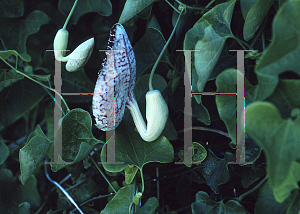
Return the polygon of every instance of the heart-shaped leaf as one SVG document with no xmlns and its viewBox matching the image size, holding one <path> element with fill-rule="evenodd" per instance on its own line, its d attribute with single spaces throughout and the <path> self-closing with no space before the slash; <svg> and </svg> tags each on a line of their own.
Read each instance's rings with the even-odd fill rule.
<svg viewBox="0 0 300 214">
<path fill-rule="evenodd" d="M 279 203 L 275 198 L 271 187 L 270 186 L 269 182 L 266 182 L 260 187 L 258 196 L 257 200 L 255 204 L 255 214 L 275 213 L 288 213 L 286 212 L 289 205 L 292 201 L 292 197 L 290 197 L 285 201 L 283 203 Z M 297 212 L 293 212 L 296 213 L 299 211 L 297 209 Z"/>
<path fill-rule="evenodd" d="M 101 214 L 107 214 L 124 213 L 128 213 L 130 204 L 132 203 L 132 199 L 134 195 L 134 190 L 135 188 L 133 184 L 131 184 L 121 188 L 113 198 L 105 207 L 100 213 Z"/>
<path fill-rule="evenodd" d="M 235 145 L 236 143 L 236 135 L 237 105 L 237 97 L 233 95 L 217 95 L 216 98 L 216 102 L 218 110 L 220 117 L 223 121 L 225 124 L 229 134 Z M 217 90 L 218 92 L 225 93 L 237 93 L 237 75 L 241 75 L 243 79 L 243 74 L 239 71 L 235 69 L 228 69 L 219 74 L 216 80 Z"/>
<path fill-rule="evenodd" d="M 253 1 L 247 1 L 243 0 L 245 1 L 241 1 L 241 6 L 245 20 L 245 22 L 243 32 L 244 39 L 247 41 L 251 39 L 254 35 L 257 30 L 260 26 L 262 22 L 267 14 L 274 1 L 275 0 L 260 0 L 254 1 L 254 4 L 252 3 Z M 251 9 L 245 8 L 243 11 L 243 7 L 247 7 L 250 3 L 251 5 Z"/>
<path fill-rule="evenodd" d="M 41 86 L 34 82 L 26 78 L 18 81 L 13 84 L 9 87 L 4 88 L 0 93 L 0 97 L 3 99 L 0 99 L 0 110 L 1 114 L 0 121 L 0 129 L 1 129 L 14 122 L 23 116 L 25 112 L 27 112 L 39 103 L 47 93 Z"/>
<path fill-rule="evenodd" d="M 149 198 L 145 204 L 140 208 L 136 214 L 154 214 L 156 210 L 156 209 L 159 205 L 159 202 L 157 198 L 153 197 Z"/>
<path fill-rule="evenodd" d="M 19 150 L 19 156 L 21 175 L 21 180 L 22 184 L 26 184 L 25 183 L 30 177 L 34 171 L 44 159 L 52 143 L 49 140 L 45 135 L 41 129 L 42 128 L 38 125 L 35 130 L 29 136 L 26 144 L 23 148 Z"/>
<path fill-rule="evenodd" d="M 295 71 L 298 74 L 300 74 L 300 66 L 299 62 L 300 48 L 300 22 L 297 20 L 300 20 L 300 1 L 288 1 L 280 8 L 275 17 L 273 21 L 272 28 L 272 36 L 271 43 L 263 54 L 261 58 L 255 68 L 256 73 L 257 77 L 259 83 L 255 95 L 255 100 L 263 100 L 270 96 L 274 91 L 279 81 L 278 75 L 283 72 L 289 70 Z"/>
<path fill-rule="evenodd" d="M 259 101 L 253 103 L 246 107 L 245 115 L 246 119 L 246 132 L 257 142 L 262 146 L 267 158 L 267 173 L 269 177 L 270 183 L 275 195 L 277 201 L 282 202 L 289 196 L 290 191 L 299 187 L 297 183 L 300 179 L 300 170 L 297 172 L 298 165 L 294 163 L 300 158 L 299 138 L 300 140 L 300 115 L 294 121 L 291 119 L 282 119 L 278 110 L 272 103 Z"/>
<path fill-rule="evenodd" d="M 0 15 L 1 17 L 10 18 L 19 17 L 23 16 L 24 12 L 24 1 L 22 0 L 12 0 L 8 1 L 0 1 Z"/>
<path fill-rule="evenodd" d="M 196 195 L 196 201 L 192 203 L 191 207 L 192 209 L 192 213 L 195 214 L 219 214 L 223 213 L 234 214 L 246 214 L 247 212 L 243 206 L 238 202 L 234 200 L 231 200 L 227 201 L 224 205 L 223 201 L 217 202 L 211 199 L 207 193 L 202 191 L 199 191 Z"/>
<path fill-rule="evenodd" d="M 165 40 L 160 31 L 155 28 L 152 27 L 147 29 L 145 34 L 144 35 L 135 46 L 134 49 L 135 54 L 136 58 L 136 68 L 137 66 L 136 76 L 137 78 L 141 76 L 149 67 L 153 66 L 165 44 Z M 162 58 L 160 62 L 166 62 L 167 60 L 166 53 L 165 53 Z"/>
<path fill-rule="evenodd" d="M 91 151 L 96 145 L 103 142 L 99 140 L 95 139 L 92 133 L 92 121 L 91 117 L 89 113 L 82 109 L 73 109 L 64 116 L 62 122 L 61 127 L 57 130 L 62 132 L 62 150 L 63 160 L 69 162 L 70 165 L 76 163 L 84 159 Z M 63 168 L 69 164 L 66 164 L 51 164 L 51 169 L 55 172 Z M 51 162 L 54 162 L 54 158 L 52 153 L 51 158 Z M 60 140 L 59 138 L 54 140 Z"/>
<path fill-rule="evenodd" d="M 299 107 L 300 105 L 300 96 L 295 96 L 300 90 L 300 80 L 282 80 L 280 79 L 277 87 L 272 95 L 265 100 L 272 103 L 279 109 L 281 116 L 285 119 L 291 116 L 291 114 L 292 110 Z"/>
<path fill-rule="evenodd" d="M 194 163 L 201 163 L 207 156 L 207 152 L 205 148 L 200 144 L 196 142 L 193 142 L 192 145 L 192 158 L 191 162 Z M 180 150 L 178 154 L 178 155 L 183 162 L 184 160 L 184 150 Z M 190 167 L 193 165 L 191 164 L 185 164 L 186 166 Z"/>
<path fill-rule="evenodd" d="M 20 19 L 8 19 L 0 18 L 0 28 L 6 30 L 0 32 L 0 38 L 2 42 L 5 49 L 15 50 L 19 53 L 26 53 L 26 41 L 28 36 L 32 34 L 37 33 L 42 25 L 47 24 L 49 21 L 48 16 L 44 13 L 38 10 L 34 10 L 31 14 L 30 13 L 26 20 Z"/>
<path fill-rule="evenodd" d="M 122 24 L 129 20 L 135 16 L 150 5 L 156 0 L 138 0 L 140 1 L 132 0 L 127 0 L 125 4 L 121 15 L 118 22 Z"/>
<path fill-rule="evenodd" d="M 172 162 L 174 157 L 174 150 L 168 139 L 161 135 L 156 141 L 150 142 L 143 141 L 139 134 L 134 130 L 134 126 L 129 125 L 123 122 L 117 127 L 115 134 L 115 161 L 124 163 L 122 164 L 103 164 L 104 169 L 111 172 L 118 172 L 123 170 L 128 164 L 137 166 L 140 170 L 146 164 L 150 162 L 154 162 L 167 163 Z M 106 162 L 106 144 L 102 147 L 101 156 L 101 162 Z M 113 136 L 108 142 L 109 144 L 113 140 Z"/>
<path fill-rule="evenodd" d="M 230 153 L 225 152 L 225 158 L 223 159 L 218 158 L 210 149 L 207 149 L 207 156 L 205 160 L 200 164 L 199 163 L 198 168 L 200 172 L 204 177 L 206 181 L 207 185 L 209 185 L 214 192 L 217 193 L 219 192 L 218 188 L 220 187 L 218 186 L 225 183 L 229 181 L 230 175 L 228 169 L 228 162 L 234 161 L 235 159 L 234 155 Z"/>
</svg>

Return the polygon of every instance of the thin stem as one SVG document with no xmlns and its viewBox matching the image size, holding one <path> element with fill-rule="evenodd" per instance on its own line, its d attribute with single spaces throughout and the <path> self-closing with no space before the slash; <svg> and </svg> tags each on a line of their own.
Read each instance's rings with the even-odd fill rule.
<svg viewBox="0 0 300 214">
<path fill-rule="evenodd" d="M 214 132 L 220 134 L 229 138 L 230 139 L 231 139 L 230 135 L 228 133 L 215 129 L 213 129 L 205 127 L 192 127 L 193 130 L 200 130 Z M 179 130 L 178 133 L 186 132 L 184 131 L 186 131 L 190 129 L 191 128 L 185 128 L 187 129 Z"/>
<path fill-rule="evenodd" d="M 159 200 L 160 197 L 159 192 L 159 181 L 157 178 L 156 182 L 157 186 L 157 199 Z M 160 168 L 156 167 L 156 176 L 158 179 L 159 175 L 159 169 Z"/>
<path fill-rule="evenodd" d="M 142 169 L 140 169 L 141 178 L 142 182 L 142 193 L 141 191 L 142 195 L 144 191 L 144 179 Z"/>
<path fill-rule="evenodd" d="M 149 89 L 150 91 L 153 90 L 152 83 L 153 76 L 157 66 L 163 55 L 172 38 L 174 34 L 180 19 L 182 14 L 184 10 L 185 9 L 181 10 L 175 25 L 171 34 L 168 40 L 163 48 L 154 65 L 151 72 L 149 80 Z"/>
<path fill-rule="evenodd" d="M 164 0 L 178 13 L 180 13 L 180 11 L 176 8 L 167 0 Z"/>
<path fill-rule="evenodd" d="M 237 199 L 240 203 L 242 201 L 244 197 L 255 191 L 257 189 L 267 180 L 268 176 L 266 176 L 261 180 L 262 181 L 258 183 L 255 187 L 243 194 L 238 197 Z"/>
<path fill-rule="evenodd" d="M 265 50 L 265 42 L 264 33 L 262 33 L 262 48 L 264 52 Z"/>
<path fill-rule="evenodd" d="M 216 0 L 211 0 L 206 6 L 205 8 L 209 8 L 215 1 Z"/>
<path fill-rule="evenodd" d="M 251 47 L 253 47 L 260 35 L 264 30 L 268 20 L 268 16 L 266 16 L 266 17 L 261 25 L 261 28 L 260 26 L 258 33 L 257 31 L 256 35 L 251 44 Z"/>
<path fill-rule="evenodd" d="M 250 50 L 253 50 L 253 47 L 248 44 L 244 41 L 238 38 L 239 37 L 234 37 L 235 40 L 242 46 L 245 51 L 246 49 L 243 45 L 243 44 L 247 46 Z"/>
<path fill-rule="evenodd" d="M 75 0 L 75 1 L 71 10 L 64 24 L 63 29 L 66 29 L 68 23 L 70 19 L 75 8 L 78 1 L 79 0 Z"/>
<path fill-rule="evenodd" d="M 93 163 L 97 169 L 107 182 L 115 193 L 117 193 L 117 192 L 111 183 L 100 169 L 97 164 L 94 160 L 92 156 L 89 156 Z"/>
<path fill-rule="evenodd" d="M 129 214 L 133 213 L 131 212 L 132 208 L 132 206 L 134 203 L 132 201 L 129 207 Z"/>
<path fill-rule="evenodd" d="M 70 201 L 76 208 L 81 214 L 85 214 L 83 212 L 76 203 L 73 199 L 68 193 L 60 184 L 55 181 L 51 179 L 48 173 L 47 165 L 45 164 L 44 166 L 46 178 L 52 183 L 58 187 L 66 196 Z"/>
<path fill-rule="evenodd" d="M 209 11 L 210 9 L 202 7 L 197 7 L 191 6 L 184 4 L 180 1 L 178 0 L 174 0 L 179 4 L 187 6 L 185 7 L 187 8 L 197 10 Z"/>
<path fill-rule="evenodd" d="M 0 56 L 0 59 L 16 72 L 19 74 L 20 74 L 31 80 L 36 83 L 51 91 L 55 92 L 56 94 L 60 96 L 65 105 L 67 109 L 67 112 L 71 111 L 70 110 L 67 104 L 62 96 L 56 91 L 54 90 L 56 89 L 53 89 L 47 86 L 32 78 L 26 74 L 20 71 L 19 71 L 12 66 L 5 60 Z"/>
<path fill-rule="evenodd" d="M 109 197 L 113 195 L 115 195 L 115 193 L 111 193 L 113 192 L 110 193 L 105 195 L 101 195 L 88 199 L 87 200 L 83 202 L 79 205 L 80 207 L 92 201 L 97 200 L 103 198 Z M 76 209 L 74 209 L 73 208 L 72 213 L 74 213 Z"/>
<path fill-rule="evenodd" d="M 53 95 L 47 90 L 44 88 L 44 89 L 50 97 L 54 100 L 55 100 L 55 104 L 56 103 L 59 107 L 57 100 L 56 100 L 55 99 Z M 60 107 L 62 112 L 65 117 L 65 115 L 66 113 L 64 111 L 60 105 Z"/>
</svg>

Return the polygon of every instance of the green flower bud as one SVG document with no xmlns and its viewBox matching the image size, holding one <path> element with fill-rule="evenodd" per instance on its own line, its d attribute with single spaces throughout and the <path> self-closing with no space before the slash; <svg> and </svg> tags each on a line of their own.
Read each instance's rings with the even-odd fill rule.
<svg viewBox="0 0 300 214">
<path fill-rule="evenodd" d="M 54 39 L 53 48 L 54 46 L 54 53 L 56 60 L 60 61 L 62 60 L 61 58 L 65 55 L 65 51 L 67 47 L 68 42 L 68 38 L 69 34 L 67 30 L 65 29 L 59 29 Z"/>
</svg>

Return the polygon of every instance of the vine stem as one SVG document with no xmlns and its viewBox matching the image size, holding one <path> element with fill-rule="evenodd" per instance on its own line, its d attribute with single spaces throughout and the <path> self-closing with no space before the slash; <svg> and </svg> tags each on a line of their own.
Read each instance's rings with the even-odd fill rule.
<svg viewBox="0 0 300 214">
<path fill-rule="evenodd" d="M 116 189 L 115 189 L 111 183 L 100 169 L 97 164 L 92 157 L 92 156 L 89 155 L 90 158 L 97 169 L 103 177 L 107 182 L 114 192 L 117 193 Z"/>
<path fill-rule="evenodd" d="M 157 59 L 151 71 L 150 77 L 149 80 L 149 90 L 151 91 L 153 90 L 152 81 L 154 73 L 158 64 L 164 53 L 172 38 L 174 34 L 180 19 L 182 14 L 183 13 L 185 9 L 182 9 L 180 12 L 175 25 L 171 34 L 168 40 L 160 53 L 160 54 Z"/>
<path fill-rule="evenodd" d="M 241 45 L 244 50 L 245 50 L 247 49 L 243 46 L 245 45 L 251 50 L 253 50 L 253 47 L 249 45 L 249 44 L 242 40 L 237 37 L 234 37 L 235 40 Z"/>
<path fill-rule="evenodd" d="M 193 130 L 195 130 L 208 131 L 217 133 L 227 137 L 230 139 L 231 139 L 230 135 L 227 133 L 220 130 L 210 128 L 206 127 L 192 127 Z M 185 128 L 187 129 L 179 130 L 178 133 L 181 133 L 189 130 L 192 128 Z"/>
<path fill-rule="evenodd" d="M 180 13 L 180 11 L 173 6 L 168 0 L 165 0 L 165 2 L 166 2 L 178 13 Z"/>
<path fill-rule="evenodd" d="M 142 182 L 142 193 L 141 191 L 142 195 L 144 191 L 144 179 L 142 169 L 140 169 L 141 178 Z"/>
<path fill-rule="evenodd" d="M 209 11 L 210 9 L 203 7 L 197 7 L 191 6 L 184 4 L 180 1 L 178 0 L 174 0 L 179 4 L 187 6 L 185 7 L 187 8 L 195 10 Z"/>
<path fill-rule="evenodd" d="M 244 193 L 237 198 L 238 201 L 241 202 L 245 196 L 246 196 L 253 192 L 261 186 L 268 178 L 268 176 L 265 176 L 255 187 L 245 193 Z"/>
<path fill-rule="evenodd" d="M 47 164 L 45 164 L 44 167 L 45 175 L 48 180 L 59 188 L 65 195 L 69 200 L 76 208 L 81 214 L 85 214 L 83 212 L 76 203 L 73 199 L 68 193 L 60 184 L 55 181 L 51 179 L 48 173 Z"/>
<path fill-rule="evenodd" d="M 71 111 L 70 110 L 67 104 L 62 96 L 56 91 L 54 90 L 56 89 L 53 89 L 47 86 L 32 78 L 26 74 L 16 69 L 7 62 L 0 56 L 0 59 L 12 69 L 19 74 L 23 75 L 24 76 L 29 79 L 45 88 L 47 88 L 49 90 L 54 92 L 61 97 L 62 100 L 67 109 L 67 112 Z"/>
<path fill-rule="evenodd" d="M 71 10 L 63 26 L 63 29 L 66 29 L 68 23 L 70 19 L 75 8 L 78 1 L 79 0 L 75 0 L 75 1 Z"/>
</svg>

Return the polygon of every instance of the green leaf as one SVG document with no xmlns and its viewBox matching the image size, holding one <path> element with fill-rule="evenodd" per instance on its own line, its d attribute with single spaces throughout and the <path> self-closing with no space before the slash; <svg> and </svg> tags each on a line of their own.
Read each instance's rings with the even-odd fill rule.
<svg viewBox="0 0 300 214">
<path fill-rule="evenodd" d="M 28 36 L 37 33 L 42 25 L 46 24 L 49 22 L 48 17 L 46 14 L 38 10 L 36 10 L 29 14 L 29 15 L 26 20 L 20 19 L 8 19 L 0 18 L 0 28 L 3 29 L 7 29 L 4 31 L 0 31 L 0 38 L 2 42 L 5 49 L 15 50 L 19 53 L 26 53 L 26 41 Z"/>
<path fill-rule="evenodd" d="M 243 35 L 245 40 L 248 41 L 252 38 L 264 19 L 268 12 L 274 1 L 275 0 L 258 0 L 254 3 L 256 4 L 251 3 L 252 4 L 250 10 L 249 8 L 245 9 L 247 10 L 246 15 L 245 22 L 243 30 Z M 243 8 L 245 4 L 250 4 L 250 3 L 244 3 L 247 1 L 241 1 L 241 8 Z M 246 13 L 243 13 L 243 17 L 244 15 Z M 252 1 L 248 1 L 246 2 L 250 2 Z"/>
<path fill-rule="evenodd" d="M 300 180 L 300 174 L 296 174 L 298 166 L 295 161 L 299 160 L 300 156 L 299 142 L 300 136 L 300 115 L 294 121 L 290 119 L 282 119 L 278 110 L 272 103 L 266 102 L 254 102 L 246 107 L 245 115 L 246 119 L 246 132 L 258 143 L 262 146 L 267 158 L 267 173 L 269 177 L 271 186 L 274 192 L 277 201 L 282 202 L 288 197 L 288 193 L 294 189 L 298 188 L 297 182 Z"/>
<path fill-rule="evenodd" d="M 234 214 L 246 214 L 247 212 L 243 206 L 238 202 L 234 200 L 231 200 L 227 201 L 224 205 L 223 201 L 217 202 L 213 201 L 206 192 L 200 191 L 196 194 L 196 201 L 192 203 L 191 207 L 192 209 L 192 213 L 195 214 L 219 214 L 223 213 Z"/>
<path fill-rule="evenodd" d="M 192 116 L 196 118 L 197 118 L 197 120 L 205 124 L 206 125 L 210 125 L 211 123 L 211 121 L 209 113 L 207 109 L 202 103 L 198 104 L 195 98 L 193 95 L 194 99 L 192 97 Z M 185 112 L 183 111 L 182 111 L 183 113 Z"/>
<path fill-rule="evenodd" d="M 8 157 L 9 155 L 9 150 L 1 136 L 0 137 L 0 165 L 2 165 Z"/>
<path fill-rule="evenodd" d="M 240 4 L 242 15 L 244 19 L 245 21 L 247 16 L 247 15 L 250 10 L 259 0 L 240 0 Z"/>
<path fill-rule="evenodd" d="M 132 184 L 121 188 L 113 198 L 105 207 L 100 213 L 101 214 L 111 214 L 124 213 L 128 213 L 130 204 L 132 203 L 132 199 L 134 195 L 134 190 L 135 188 L 133 184 Z M 105 163 L 104 167 L 106 165 Z"/>
<path fill-rule="evenodd" d="M 207 149 L 207 156 L 205 160 L 200 164 L 198 165 L 198 169 L 200 172 L 204 177 L 207 183 L 216 194 L 220 191 L 218 189 L 219 185 L 223 184 L 229 181 L 230 175 L 228 169 L 228 162 L 234 161 L 235 159 L 234 155 L 230 153 L 226 152 L 225 154 L 225 158 L 223 159 L 218 158 L 210 149 Z"/>
<path fill-rule="evenodd" d="M 199 92 L 203 92 L 204 90 L 205 85 L 209 78 L 213 69 L 215 66 L 218 60 L 226 39 L 225 37 L 221 37 L 218 33 L 215 32 L 211 24 L 204 29 L 205 33 L 203 39 L 198 41 L 195 46 L 195 50 L 201 50 L 195 52 L 195 68 L 197 73 L 198 79 L 197 84 L 197 88 Z"/>
<path fill-rule="evenodd" d="M 192 158 L 191 162 L 194 163 L 199 163 L 203 161 L 207 156 L 207 152 L 205 148 L 200 144 L 196 142 L 193 142 L 192 145 Z M 178 155 L 183 162 L 184 160 L 184 150 L 180 150 L 178 154 Z M 193 165 L 191 164 L 185 164 L 186 166 L 190 167 Z"/>
<path fill-rule="evenodd" d="M 156 140 L 150 143 L 142 140 L 139 134 L 135 131 L 133 126 L 121 122 L 117 128 L 115 132 L 115 161 L 124 163 L 122 164 L 103 164 L 104 169 L 111 172 L 119 172 L 123 170 L 128 164 L 137 166 L 140 170 L 146 164 L 150 162 L 154 162 L 167 163 L 172 162 L 174 157 L 174 150 L 168 139 L 163 136 L 161 136 Z M 101 156 L 101 162 L 106 162 L 106 144 L 102 147 Z M 112 143 L 113 137 L 109 139 L 108 143 Z"/>
<path fill-rule="evenodd" d="M 195 51 L 195 64 L 197 75 L 199 79 L 197 84 L 198 92 L 202 92 L 205 84 L 209 77 L 218 59 L 224 45 L 226 38 L 233 37 L 232 33 L 230 29 L 230 24 L 235 3 L 235 0 L 233 0 L 225 3 L 219 4 L 209 11 L 202 16 L 193 27 L 186 33 L 184 41 L 184 50 L 197 50 L 201 47 L 200 51 Z M 200 68 L 203 63 L 205 68 Z M 200 57 L 204 57 L 203 59 Z"/>
<path fill-rule="evenodd" d="M 300 181 L 300 163 L 293 161 L 295 162 L 292 162 L 290 170 L 285 181 L 279 186 L 273 187 L 274 194 L 277 201 L 281 203 L 282 202 L 286 200 L 290 195 L 293 190 L 298 190 L 299 188 L 298 182 Z"/>
<path fill-rule="evenodd" d="M 259 84 L 255 94 L 255 100 L 263 100 L 270 96 L 274 91 L 277 85 L 279 80 L 278 75 L 283 72 L 289 70 L 294 71 L 298 74 L 300 74 L 300 66 L 299 62 L 300 48 L 300 22 L 298 21 L 300 18 L 300 2 L 291 0 L 287 2 L 280 8 L 275 17 L 273 21 L 272 28 L 272 36 L 271 43 L 263 54 L 261 58 L 255 68 L 256 73 Z"/>
<path fill-rule="evenodd" d="M 92 120 L 90 115 L 87 111 L 77 108 L 79 109 L 74 109 L 67 113 L 63 118 L 61 127 L 59 128 L 57 132 L 61 132 L 62 140 L 62 156 L 63 160 L 72 164 L 76 163 L 84 159 L 91 151 L 96 145 L 103 142 L 99 140 L 95 139 L 92 133 Z M 56 164 L 52 163 L 50 168 L 55 172 L 63 168 L 69 164 Z M 52 153 L 51 162 L 54 162 L 54 158 Z M 54 140 L 60 140 L 58 137 Z M 61 136 L 58 133 L 57 136 Z"/>
<path fill-rule="evenodd" d="M 16 58 L 19 57 L 24 61 L 26 62 L 30 62 L 31 60 L 31 59 L 30 55 L 23 53 L 24 54 L 19 54 L 17 51 L 13 50 L 9 50 L 5 51 L 0 51 L 0 56 L 5 60 L 9 58 L 10 56 L 14 55 Z"/>
<path fill-rule="evenodd" d="M 292 197 L 291 197 L 282 203 L 279 203 L 275 198 L 271 187 L 270 186 L 269 182 L 266 182 L 260 187 L 258 196 L 257 200 L 255 204 L 255 210 L 254 208 L 255 214 L 275 213 L 286 213 L 286 211 L 288 207 L 292 200 Z"/>
<path fill-rule="evenodd" d="M 25 201 L 29 202 L 31 207 L 34 209 L 35 209 L 40 206 L 41 199 L 40 198 L 37 188 L 37 181 L 35 177 L 36 176 L 31 175 L 31 176 L 26 182 L 24 185 L 18 185 L 17 189 L 16 190 L 15 200 L 20 202 Z"/>
<path fill-rule="evenodd" d="M 37 125 L 36 129 L 29 136 L 27 140 L 26 144 L 23 148 L 19 150 L 19 156 L 21 175 L 21 180 L 22 184 L 26 184 L 25 183 L 30 177 L 34 171 L 44 159 L 52 143 L 49 140 L 45 135 L 41 129 L 39 125 Z"/>
<path fill-rule="evenodd" d="M 242 177 L 241 181 L 244 188 L 248 188 L 251 185 L 257 181 L 261 178 L 265 176 L 265 169 L 262 167 L 255 167 L 251 165 L 248 170 L 244 170 L 243 169 L 241 178 Z"/>
<path fill-rule="evenodd" d="M 156 209 L 159 205 L 159 202 L 157 198 L 153 197 L 149 198 L 145 204 L 140 208 L 136 214 L 154 214 L 156 210 Z"/>
<path fill-rule="evenodd" d="M 226 39 L 233 36 L 230 28 L 230 24 L 235 3 L 235 0 L 231 0 L 231 1 L 224 3 L 219 4 L 209 11 L 202 16 L 193 27 L 186 33 L 184 41 L 184 50 L 200 50 L 193 53 L 194 62 L 192 63 L 193 75 L 191 75 L 191 71 L 188 71 L 192 79 L 192 92 L 203 92 L 206 83 L 211 75 L 214 68 L 218 60 Z M 201 106 L 202 111 L 200 112 L 204 115 L 207 115 L 202 119 L 210 118 L 207 110 L 203 105 L 201 101 L 201 95 L 194 95 L 195 99 Z"/>
<path fill-rule="evenodd" d="M 149 28 L 147 29 L 152 28 L 156 30 L 161 33 L 161 36 L 163 34 L 160 32 L 162 32 L 161 28 L 154 14 L 153 14 L 150 20 L 148 27 Z"/>
<path fill-rule="evenodd" d="M 229 134 L 235 145 L 236 143 L 236 135 L 237 105 L 237 100 L 236 96 L 232 95 L 217 95 L 216 98 L 216 103 L 220 117 L 223 121 L 225 124 Z M 217 76 L 216 82 L 217 90 L 218 92 L 223 93 L 237 93 L 237 75 L 239 75 L 243 76 L 244 75 L 240 72 L 236 72 L 239 70 L 233 69 L 227 69 Z"/>
<path fill-rule="evenodd" d="M 300 80 L 282 80 L 280 79 L 278 84 L 274 92 L 270 97 L 265 100 L 272 103 L 279 109 L 282 118 L 286 119 L 290 117 L 291 115 L 292 110 L 300 106 L 300 96 L 294 96 L 299 93 L 300 89 Z"/>
<path fill-rule="evenodd" d="M 126 184 L 131 184 L 131 183 L 133 180 L 138 170 L 138 167 L 137 167 L 133 165 L 128 165 L 124 168 L 125 176 L 125 180 Z"/>
<path fill-rule="evenodd" d="M 71 22 L 75 25 L 76 25 L 80 17 L 86 14 L 86 13 L 95 12 L 102 16 L 110 16 L 112 13 L 112 5 L 110 1 L 111 0 L 79 0 L 74 11 L 71 18 Z M 58 4 L 58 7 L 61 12 L 67 17 L 75 1 L 71 0 L 60 0 Z"/>
<path fill-rule="evenodd" d="M 0 1 L 0 15 L 1 17 L 10 18 L 14 18 L 23 16 L 24 12 L 24 0 L 11 0 L 9 1 Z"/>
<path fill-rule="evenodd" d="M 30 209 L 29 211 L 30 207 L 30 204 L 28 202 L 24 202 L 20 204 L 19 205 L 19 214 L 30 214 Z"/>
<path fill-rule="evenodd" d="M 20 80 L 24 78 L 24 76 L 22 75 L 17 73 L 13 70 L 5 71 L 7 70 L 1 70 L 0 73 L 0 91 L 1 91 L 6 87 L 7 87 Z"/>
<path fill-rule="evenodd" d="M 153 66 L 165 44 L 165 40 L 161 33 L 161 32 L 154 28 L 148 28 L 145 34 L 144 35 L 134 47 L 134 51 L 136 60 L 136 65 L 137 69 L 136 74 L 136 78 L 140 77 L 149 67 Z M 165 52 L 160 62 L 167 62 L 167 57 Z"/>
<path fill-rule="evenodd" d="M 118 22 L 122 24 L 129 20 L 138 14 L 154 2 L 156 0 L 138 0 L 140 1 L 132 0 L 127 0 L 125 4 L 121 15 Z"/>
<path fill-rule="evenodd" d="M 291 214 L 299 212 L 297 213 L 299 214 L 300 206 L 300 196 L 298 191 L 295 191 L 292 198 L 292 202 L 290 204 L 288 209 L 287 210 L 286 214 Z"/>
<path fill-rule="evenodd" d="M 37 190 L 37 182 L 36 178 L 32 175 L 27 181 L 25 185 L 21 185 L 14 177 L 11 171 L 7 169 L 3 168 L 4 169 L 0 169 L 0 209 L 2 213 L 11 214 L 19 213 L 19 207 L 18 205 L 24 202 L 28 202 L 31 208 L 35 209 L 39 207 L 40 203 L 40 197 Z"/>
<path fill-rule="evenodd" d="M 27 112 L 36 106 L 43 98 L 46 94 L 46 91 L 42 87 L 36 83 L 26 78 L 16 82 L 9 87 L 4 88 L 0 93 L 0 113 L 1 117 L 0 118 L 0 129 L 1 129 L 11 124 L 23 116 Z"/>
</svg>

